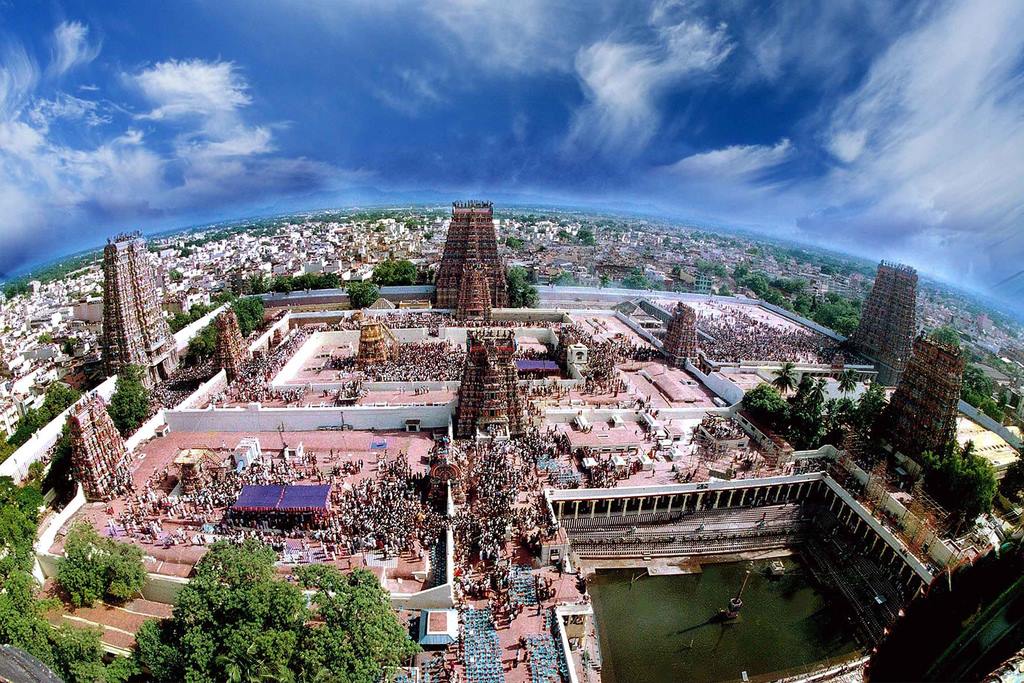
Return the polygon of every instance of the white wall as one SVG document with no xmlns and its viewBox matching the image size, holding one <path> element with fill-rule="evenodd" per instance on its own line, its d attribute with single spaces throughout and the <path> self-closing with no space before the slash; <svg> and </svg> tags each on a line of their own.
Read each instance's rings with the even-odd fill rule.
<svg viewBox="0 0 1024 683">
<path fill-rule="evenodd" d="M 256 403 L 245 407 L 172 410 L 165 411 L 166 423 L 172 432 L 204 432 L 211 431 L 244 432 L 276 431 L 282 427 L 288 431 L 313 431 L 326 427 L 337 427 L 344 423 L 358 430 L 387 430 L 404 429 L 408 419 L 420 419 L 422 428 L 446 428 L 454 410 L 455 400 L 447 402 L 425 405 L 332 407 L 322 408 L 265 408 Z"/>
</svg>

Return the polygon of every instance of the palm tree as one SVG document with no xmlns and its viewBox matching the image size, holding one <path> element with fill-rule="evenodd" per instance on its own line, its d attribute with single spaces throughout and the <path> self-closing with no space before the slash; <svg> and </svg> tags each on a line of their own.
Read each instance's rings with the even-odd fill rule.
<svg viewBox="0 0 1024 683">
<path fill-rule="evenodd" d="M 782 393 L 787 394 L 797 386 L 795 363 L 786 361 L 775 373 L 775 378 L 771 384 Z"/>
<path fill-rule="evenodd" d="M 839 375 L 838 382 L 838 388 L 844 395 L 853 392 L 856 387 L 857 381 L 857 373 L 852 370 L 845 370 Z"/>
</svg>

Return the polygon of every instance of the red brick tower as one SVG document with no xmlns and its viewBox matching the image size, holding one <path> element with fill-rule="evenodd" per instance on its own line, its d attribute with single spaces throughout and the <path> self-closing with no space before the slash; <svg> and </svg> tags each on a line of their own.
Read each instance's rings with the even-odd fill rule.
<svg viewBox="0 0 1024 683">
<path fill-rule="evenodd" d="M 473 249 L 472 243 L 475 238 L 480 263 L 491 292 L 490 305 L 497 308 L 507 307 L 508 301 L 505 268 L 498 254 L 497 237 L 493 222 L 493 205 L 489 202 L 472 201 L 453 203 L 452 215 L 444 250 L 436 279 L 436 304 L 437 308 L 457 309 L 461 290 L 460 285 Z"/>
<path fill-rule="evenodd" d="M 959 349 L 920 335 L 914 342 L 912 355 L 880 420 L 883 435 L 894 449 L 910 457 L 916 457 L 925 451 L 940 452 L 954 437 L 964 366 L 964 359 Z"/>
<path fill-rule="evenodd" d="M 73 478 L 82 484 L 86 497 L 91 500 L 108 500 L 132 489 L 132 480 L 129 468 L 129 455 L 124 442 L 107 412 L 105 402 L 97 395 L 93 395 L 77 407 L 78 412 L 69 415 L 68 422 L 71 440 L 71 461 Z"/>
<path fill-rule="evenodd" d="M 524 408 L 518 385 L 518 377 L 514 361 L 515 341 L 514 331 L 510 329 L 479 328 L 467 330 L 467 352 L 465 368 L 458 394 L 458 410 L 456 422 L 456 435 L 461 438 L 488 438 L 503 439 L 520 434 L 524 431 L 525 423 Z"/>
<path fill-rule="evenodd" d="M 104 280 L 103 303 L 103 326 L 101 343 L 104 369 L 108 374 L 114 374 L 126 365 L 140 365 L 144 370 L 143 379 L 149 387 L 168 377 L 174 370 L 178 362 L 176 344 L 162 311 L 154 273 L 144 241 L 138 233 L 117 236 L 105 246 L 103 261 Z"/>
<path fill-rule="evenodd" d="M 916 292 L 918 277 L 915 270 L 907 266 L 883 261 L 879 266 L 872 290 L 864 303 L 860 322 L 850 339 L 854 348 L 878 363 L 879 381 L 890 386 L 896 384 L 909 359 L 916 329 Z"/>
<path fill-rule="evenodd" d="M 693 308 L 683 303 L 678 303 L 668 326 L 663 347 L 664 352 L 674 364 L 680 366 L 684 365 L 686 360 L 696 358 L 697 352 L 696 314 Z"/>
<path fill-rule="evenodd" d="M 234 381 L 241 374 L 244 365 L 250 358 L 249 350 L 245 343 L 240 330 L 237 316 L 233 310 L 228 309 L 218 315 L 216 319 L 216 338 L 215 361 L 216 366 L 224 369 L 229 383 Z"/>
</svg>

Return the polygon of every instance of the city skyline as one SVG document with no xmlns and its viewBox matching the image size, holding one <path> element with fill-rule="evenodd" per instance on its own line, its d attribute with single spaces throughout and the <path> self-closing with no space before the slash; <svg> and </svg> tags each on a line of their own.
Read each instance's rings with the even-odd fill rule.
<svg viewBox="0 0 1024 683">
<path fill-rule="evenodd" d="M 295 7 L 180 4 L 159 9 L 66 3 L 48 8 L 16 6 L 1 19 L 0 202 L 8 221 L 0 231 L 0 274 L 102 243 L 103 236 L 129 227 L 152 231 L 246 216 L 346 205 L 478 196 L 515 202 L 646 212 L 685 221 L 739 228 L 864 256 L 896 259 L 978 292 L 1015 275 L 1024 247 L 1019 231 L 1020 159 L 1024 159 L 1024 132 L 1019 121 L 1022 7 L 1013 3 L 920 3 L 893 9 L 877 3 L 842 3 L 811 11 L 784 2 L 770 10 L 737 4 L 602 3 L 599 12 L 582 5 L 451 3 L 424 9 L 402 3 Z"/>
</svg>

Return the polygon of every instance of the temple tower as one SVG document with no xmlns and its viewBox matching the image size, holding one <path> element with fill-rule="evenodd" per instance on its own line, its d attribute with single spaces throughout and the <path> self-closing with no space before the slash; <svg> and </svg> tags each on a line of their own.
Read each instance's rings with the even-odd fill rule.
<svg viewBox="0 0 1024 683">
<path fill-rule="evenodd" d="M 82 485 L 87 498 L 91 500 L 108 500 L 132 489 L 132 480 L 129 468 L 130 458 L 122 438 L 107 412 L 105 402 L 97 395 L 93 395 L 77 406 L 77 411 L 69 415 L 68 420 L 71 442 L 71 462 L 73 478 Z"/>
<path fill-rule="evenodd" d="M 697 352 L 696 314 L 693 308 L 683 303 L 678 303 L 674 311 L 673 316 L 668 325 L 663 347 L 663 351 L 675 365 L 681 366 L 685 365 L 686 360 L 696 358 Z"/>
<path fill-rule="evenodd" d="M 880 417 L 882 434 L 894 449 L 910 457 L 916 457 L 925 451 L 939 452 L 954 439 L 964 364 L 964 359 L 959 349 L 920 335 L 914 342 L 912 355 L 887 406 Z"/>
<path fill-rule="evenodd" d="M 224 369 L 229 383 L 233 382 L 241 373 L 245 364 L 250 358 L 249 350 L 243 339 L 235 312 L 229 308 L 218 315 L 215 322 L 216 332 L 215 365 Z"/>
<path fill-rule="evenodd" d="M 474 241 L 481 268 L 490 290 L 490 305 L 497 308 L 508 307 L 508 298 L 505 268 L 498 254 L 497 239 L 493 221 L 493 206 L 489 201 L 453 202 L 452 215 L 446 241 L 436 280 L 436 307 L 454 310 L 458 308 L 463 276 L 467 272 L 467 262 L 471 260 Z"/>
<path fill-rule="evenodd" d="M 489 282 L 479 256 L 478 240 L 475 235 L 470 238 L 469 252 L 465 262 L 459 286 L 459 296 L 455 315 L 459 318 L 478 318 L 489 319 L 491 314 L 491 290 Z"/>
<path fill-rule="evenodd" d="M 363 368 L 389 361 L 394 355 L 394 349 L 396 341 L 392 333 L 379 318 L 367 317 L 361 322 L 356 361 L 358 367 Z"/>
<path fill-rule="evenodd" d="M 162 312 L 153 270 L 144 241 L 138 233 L 119 236 L 108 242 L 104 250 L 103 263 L 104 276 L 102 348 L 104 367 L 107 374 L 115 374 L 124 366 L 134 364 L 144 368 L 143 379 L 149 387 L 170 376 L 178 362 L 176 343 Z"/>
<path fill-rule="evenodd" d="M 879 381 L 890 386 L 896 384 L 910 357 L 916 328 L 916 293 L 918 277 L 916 271 L 908 266 L 883 261 L 879 266 L 873 287 L 863 306 L 860 322 L 850 339 L 852 347 L 876 361 L 879 372 Z"/>
<path fill-rule="evenodd" d="M 467 330 L 467 353 L 464 371 L 458 394 L 458 409 L 456 423 L 456 435 L 461 438 L 504 439 L 523 433 L 525 427 L 524 404 L 519 392 L 518 377 L 514 361 L 515 343 L 514 329 L 481 328 Z"/>
</svg>

